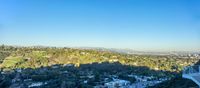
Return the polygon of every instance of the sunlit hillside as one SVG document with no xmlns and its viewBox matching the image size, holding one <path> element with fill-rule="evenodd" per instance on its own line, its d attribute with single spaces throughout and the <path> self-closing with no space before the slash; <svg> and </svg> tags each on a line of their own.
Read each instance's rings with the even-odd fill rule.
<svg viewBox="0 0 200 88">
<path fill-rule="evenodd" d="M 107 51 L 103 51 L 92 49 L 93 50 L 87 49 L 59 48 L 53 47 L 17 47 L 1 45 L 0 48 L 1 59 L 0 57 L 1 65 L 0 63 L 1 71 L 1 76 L 4 76 L 1 79 L 3 84 L 0 86 L 9 87 L 7 86 L 16 87 L 27 87 L 34 84 L 30 83 L 39 83 L 45 87 L 52 86 L 56 87 L 65 86 L 76 87 L 85 86 L 89 87 L 100 86 L 115 80 L 112 78 L 123 80 L 128 80 L 131 82 L 130 85 L 134 85 L 134 83 L 139 83 L 141 80 L 140 75 L 143 79 L 143 81 L 146 80 L 152 81 L 152 83 L 145 83 L 151 86 L 157 84 L 156 80 L 160 82 L 164 81 L 168 81 L 175 78 L 180 77 L 182 71 L 184 67 L 195 63 L 200 59 L 193 57 L 187 57 L 181 58 L 180 56 L 172 55 L 161 56 L 159 55 L 140 55 L 124 54 Z M 67 78 L 69 77 L 68 81 L 61 78 L 64 76 Z M 56 85 L 50 83 L 55 81 L 59 83 Z M 69 80 L 72 84 L 68 84 Z M 56 79 L 61 79 L 59 80 L 56 81 Z M 85 82 L 91 82 L 89 83 L 84 83 Z"/>
</svg>

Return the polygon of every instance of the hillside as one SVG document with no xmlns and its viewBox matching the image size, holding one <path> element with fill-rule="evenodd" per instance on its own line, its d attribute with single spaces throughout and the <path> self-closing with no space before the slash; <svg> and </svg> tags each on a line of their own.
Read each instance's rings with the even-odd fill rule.
<svg viewBox="0 0 200 88">
<path fill-rule="evenodd" d="M 6 46 L 2 45 L 0 48 L 0 60 L 1 76 L 4 76 L 0 80 L 0 86 L 9 87 L 7 86 L 16 87 L 22 86 L 24 87 L 29 86 L 34 82 L 42 82 L 46 87 L 50 85 L 56 87 L 65 86 L 69 86 L 70 88 L 84 86 L 88 87 L 104 85 L 108 83 L 117 79 L 129 80 L 132 84 L 130 85 L 134 85 L 134 83 L 139 83 L 137 78 L 141 76 L 144 80 L 145 76 L 150 81 L 159 80 L 159 84 L 161 82 L 172 80 L 177 77 L 181 75 L 181 70 L 186 66 L 196 63 L 199 60 L 196 58 L 181 58 L 177 56 L 171 55 L 164 55 L 160 56 L 154 55 L 137 55 L 125 54 L 107 51 L 103 51 L 87 49 L 60 48 L 52 47 L 20 47 Z M 53 82 L 57 82 L 57 85 L 51 84 Z M 12 82 L 15 79 L 20 79 L 17 81 Z M 62 79 L 63 77 L 69 80 Z M 50 79 L 52 81 L 46 81 Z"/>
</svg>

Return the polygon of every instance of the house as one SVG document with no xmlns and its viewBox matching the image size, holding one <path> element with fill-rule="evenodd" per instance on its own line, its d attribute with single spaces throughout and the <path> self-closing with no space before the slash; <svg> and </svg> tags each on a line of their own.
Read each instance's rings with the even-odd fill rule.
<svg viewBox="0 0 200 88">
<path fill-rule="evenodd" d="M 130 82 L 125 80 L 115 79 L 112 81 L 104 84 L 104 86 L 108 87 L 106 88 L 111 88 L 122 87 L 130 85 Z"/>
</svg>

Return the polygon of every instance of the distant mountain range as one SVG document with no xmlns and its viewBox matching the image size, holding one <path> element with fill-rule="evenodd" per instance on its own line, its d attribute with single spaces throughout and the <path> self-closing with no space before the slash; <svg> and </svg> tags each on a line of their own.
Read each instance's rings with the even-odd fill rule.
<svg viewBox="0 0 200 88">
<path fill-rule="evenodd" d="M 83 49 L 92 49 L 102 51 L 107 51 L 119 53 L 130 54 L 146 55 L 185 55 L 192 54 L 196 54 L 200 55 L 200 51 L 140 51 L 129 49 L 122 49 L 108 48 L 94 47 L 74 47 L 72 48 Z"/>
<path fill-rule="evenodd" d="M 143 51 L 128 49 L 123 49 L 111 48 L 95 47 L 64 47 L 48 46 L 43 45 L 31 46 L 19 46 L 15 45 L 14 47 L 28 47 L 43 48 L 53 47 L 60 48 L 68 48 L 83 49 L 88 49 L 102 51 L 106 51 L 118 53 L 129 54 L 145 55 L 181 55 L 185 56 L 186 55 L 191 55 L 189 54 L 193 55 L 195 54 L 200 56 L 200 51 Z M 6 44 L 5 46 L 7 46 Z M 9 44 L 8 46 L 10 46 Z"/>
</svg>

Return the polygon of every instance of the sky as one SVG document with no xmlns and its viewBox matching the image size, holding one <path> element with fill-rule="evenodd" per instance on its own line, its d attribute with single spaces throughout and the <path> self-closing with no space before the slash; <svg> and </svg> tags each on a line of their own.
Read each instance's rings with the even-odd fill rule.
<svg viewBox="0 0 200 88">
<path fill-rule="evenodd" d="M 12 45 L 29 46 L 42 45 L 47 46 L 70 47 L 100 47 L 109 48 L 130 49 L 144 51 L 200 51 L 200 0 L 0 0 L 0 44 Z"/>
</svg>

